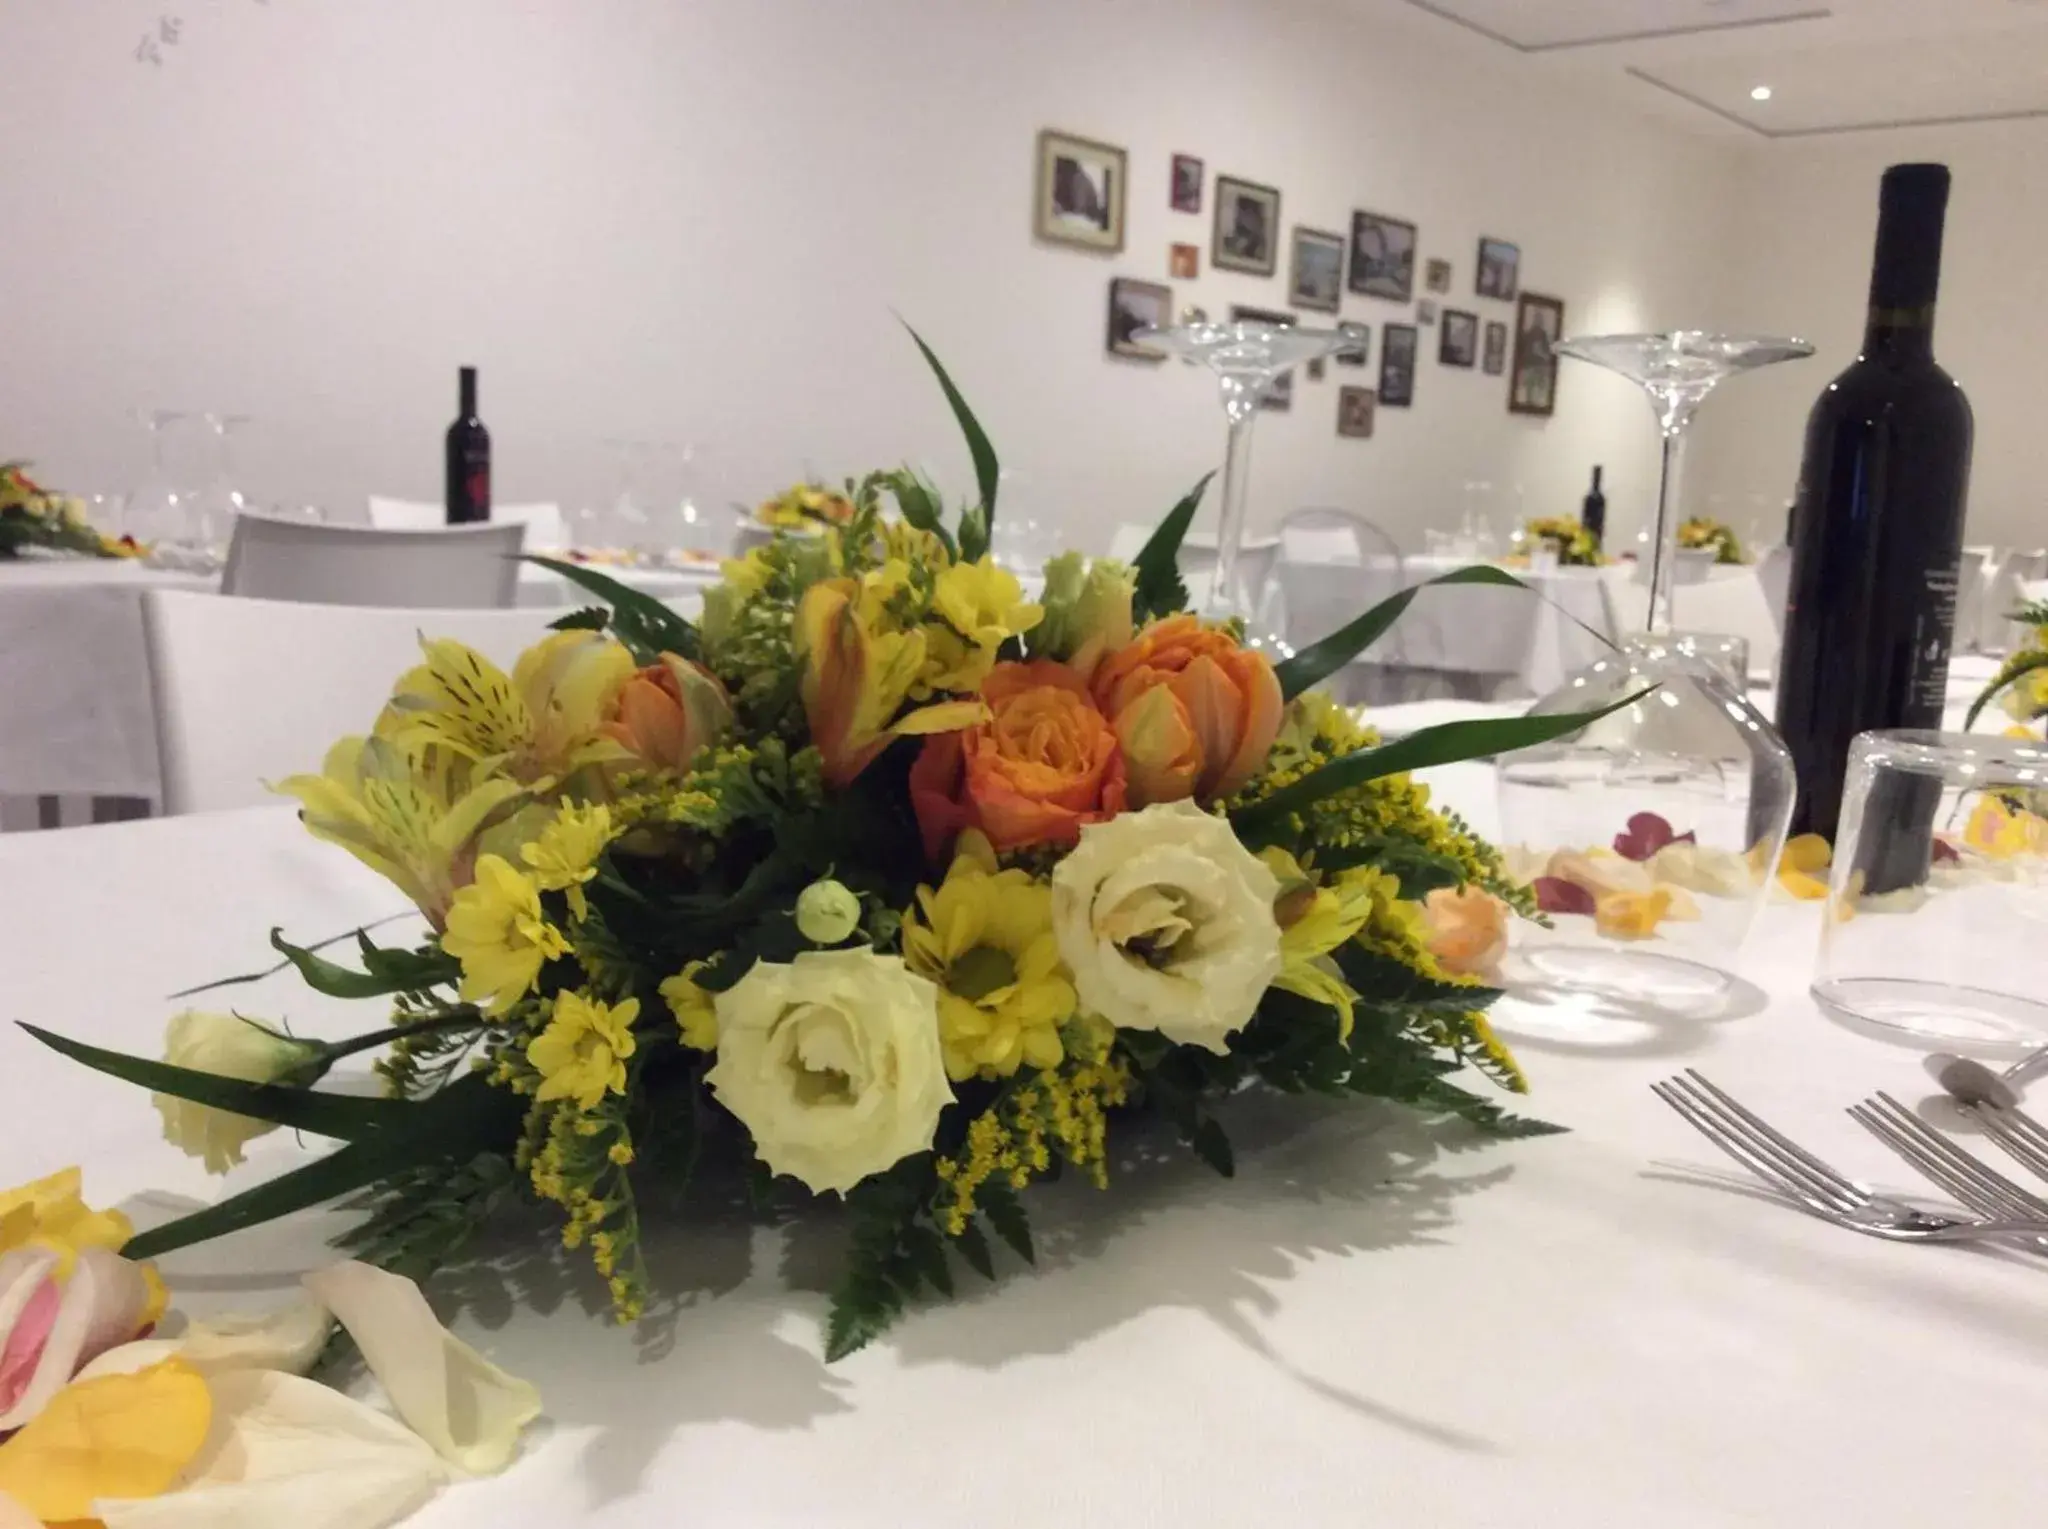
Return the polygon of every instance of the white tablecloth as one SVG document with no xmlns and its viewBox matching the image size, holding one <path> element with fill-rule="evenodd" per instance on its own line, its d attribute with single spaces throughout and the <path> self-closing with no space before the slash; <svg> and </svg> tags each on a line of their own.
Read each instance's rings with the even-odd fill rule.
<svg viewBox="0 0 2048 1529">
<path fill-rule="evenodd" d="M 1803 906 L 1774 912 L 1757 948 L 1755 1012 L 1720 1023 L 1669 1027 L 1506 1002 L 1497 1014 L 1536 1086 L 1527 1108 L 1573 1129 L 1568 1136 L 1467 1151 L 1375 1106 L 1245 1097 L 1228 1110 L 1240 1171 L 1228 1182 L 1184 1160 L 1122 1170 L 1113 1195 L 1067 1184 L 1037 1205 L 1042 1264 L 913 1312 L 874 1348 L 827 1368 L 818 1334 L 840 1229 L 829 1213 L 780 1230 L 701 1220 L 649 1247 L 671 1310 L 640 1335 L 610 1327 L 578 1262 L 546 1250 L 443 1286 L 462 1332 L 543 1390 L 548 1418 L 505 1476 L 453 1488 L 413 1522 L 421 1529 L 509 1523 L 707 1529 L 1017 1525 L 1085 1529 L 1401 1526 L 1405 1529 L 1699 1529 L 2033 1523 L 2042 1492 L 2033 1432 L 2048 1412 L 2048 1267 L 2022 1256 L 1886 1245 L 1833 1229 L 1702 1176 L 1730 1166 L 1647 1092 L 1650 1080 L 1695 1064 L 1849 1171 L 1909 1190 L 1908 1175 L 1840 1113 L 1875 1086 L 1914 1100 L 1928 1092 L 1915 1055 L 1831 1028 L 1804 995 L 1819 915 Z M 0 1011 L 119 1047 L 153 1051 L 172 988 L 267 964 L 265 928 L 322 936 L 398 906 L 394 893 L 342 854 L 303 837 L 286 809 L 259 810 L 0 839 Z M 9 1182 L 82 1160 L 91 1193 L 159 1220 L 168 1195 L 218 1192 L 156 1137 L 156 1117 L 140 1092 L 87 1072 L 8 1031 L 0 1043 L 0 1160 Z M 165 1260 L 180 1305 L 213 1310 L 275 1302 L 322 1252 L 304 1218 Z M 216 1000 L 334 1036 L 378 1023 L 372 1005 L 346 1019 L 296 986 L 267 981 Z M 1444 796 L 1488 821 L 1488 772 L 1468 765 L 1436 776 Z M 237 1188 L 300 1158 L 281 1133 L 255 1144 Z"/>
</svg>

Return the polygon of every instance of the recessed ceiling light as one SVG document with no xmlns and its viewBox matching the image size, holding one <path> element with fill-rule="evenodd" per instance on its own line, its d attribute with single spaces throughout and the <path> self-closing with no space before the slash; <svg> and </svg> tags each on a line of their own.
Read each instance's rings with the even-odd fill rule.
<svg viewBox="0 0 2048 1529">
<path fill-rule="evenodd" d="M 1773 93 L 1771 87 L 1764 85 L 1758 85 L 1751 90 L 1750 95 L 1752 100 L 1760 102 L 1771 100 Z"/>
</svg>

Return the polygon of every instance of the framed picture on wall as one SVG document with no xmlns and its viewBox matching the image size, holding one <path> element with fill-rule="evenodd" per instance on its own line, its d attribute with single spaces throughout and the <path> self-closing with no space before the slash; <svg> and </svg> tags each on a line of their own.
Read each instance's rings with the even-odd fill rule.
<svg viewBox="0 0 2048 1529">
<path fill-rule="evenodd" d="M 1167 327 L 1173 323 L 1172 290 L 1167 285 L 1119 276 L 1110 282 L 1106 348 L 1115 355 L 1156 363 L 1166 359 L 1165 352 L 1136 342 L 1133 337 L 1136 331 L 1146 326 Z"/>
<path fill-rule="evenodd" d="M 1296 226 L 1292 235 L 1289 302 L 1296 307 L 1334 313 L 1340 309 L 1343 280 L 1345 245 L 1342 235 Z"/>
<path fill-rule="evenodd" d="M 1428 290 L 1437 293 L 1448 293 L 1451 287 L 1452 275 L 1452 264 L 1447 260 L 1432 258 L 1425 263 L 1425 284 Z"/>
<path fill-rule="evenodd" d="M 1507 353 L 1508 327 L 1504 321 L 1486 321 L 1484 332 L 1482 369 L 1485 375 L 1501 375 L 1505 372 Z"/>
<path fill-rule="evenodd" d="M 1407 407 L 1412 405 L 1419 330 L 1414 325 L 1389 323 L 1383 327 L 1378 396 L 1379 404 L 1390 407 Z"/>
<path fill-rule="evenodd" d="M 1478 296 L 1513 301 L 1518 291 L 1519 248 L 1512 243 L 1483 236 L 1479 241 L 1474 289 Z"/>
<path fill-rule="evenodd" d="M 1364 439 L 1372 436 L 1377 397 L 1374 390 L 1363 386 L 1347 385 L 1339 390 L 1337 432 L 1340 437 Z"/>
<path fill-rule="evenodd" d="M 1199 277 L 1200 259 L 1199 245 L 1187 243 L 1175 243 L 1170 245 L 1169 274 L 1176 280 L 1193 280 Z"/>
<path fill-rule="evenodd" d="M 1449 309 L 1443 311 L 1440 335 L 1439 360 L 1442 365 L 1464 368 L 1474 367 L 1477 357 L 1479 338 L 1479 321 L 1476 314 L 1461 310 Z"/>
<path fill-rule="evenodd" d="M 1333 354 L 1336 364 L 1354 367 L 1364 367 L 1369 359 L 1371 329 L 1369 325 L 1343 320 L 1335 328 L 1351 342 Z"/>
<path fill-rule="evenodd" d="M 1277 328 L 1290 327 L 1296 322 L 1296 315 L 1290 312 L 1265 309 L 1242 305 L 1233 305 L 1229 311 L 1229 320 L 1234 323 L 1263 323 Z M 1264 409 L 1279 411 L 1291 410 L 1294 375 L 1289 371 L 1272 384 L 1261 398 L 1259 406 Z"/>
<path fill-rule="evenodd" d="M 1204 178 L 1204 161 L 1196 156 L 1176 153 L 1172 156 L 1170 178 L 1170 204 L 1173 210 L 1188 213 L 1200 213 Z"/>
<path fill-rule="evenodd" d="M 1350 261 L 1348 281 L 1349 291 L 1363 295 L 1379 297 L 1405 303 L 1414 295 L 1417 230 L 1415 224 L 1364 211 L 1355 211 L 1352 219 Z"/>
<path fill-rule="evenodd" d="M 1278 189 L 1219 174 L 1216 185 L 1214 220 L 1210 260 L 1212 267 L 1266 276 L 1273 275 L 1277 268 L 1278 233 L 1280 226 L 1280 194 Z"/>
<path fill-rule="evenodd" d="M 1123 149 L 1048 128 L 1039 134 L 1034 230 L 1039 239 L 1107 253 L 1120 252 L 1124 245 L 1126 172 L 1127 156 Z"/>
<path fill-rule="evenodd" d="M 1558 364 L 1553 345 L 1562 335 L 1564 306 L 1560 299 L 1524 292 L 1518 297 L 1508 408 L 1514 413 L 1548 417 L 1554 412 Z"/>
</svg>

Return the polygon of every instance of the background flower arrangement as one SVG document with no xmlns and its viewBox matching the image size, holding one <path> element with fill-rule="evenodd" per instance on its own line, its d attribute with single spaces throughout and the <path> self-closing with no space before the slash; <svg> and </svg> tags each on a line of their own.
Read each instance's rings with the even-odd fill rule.
<svg viewBox="0 0 2048 1529">
<path fill-rule="evenodd" d="M 143 550 L 130 537 L 109 537 L 87 522 L 83 500 L 44 490 L 27 476 L 25 462 L 0 462 L 0 558 L 17 558 L 23 549 L 33 547 L 108 557 L 135 557 Z"/>
<path fill-rule="evenodd" d="M 965 433 L 980 497 L 956 516 L 907 468 L 848 483 L 846 519 L 771 541 L 726 566 L 698 625 L 586 568 L 548 563 L 611 603 L 572 615 L 506 673 L 457 643 L 430 640 L 367 735 L 335 744 L 320 773 L 283 781 L 308 827 L 387 876 L 419 906 L 433 937 L 415 949 L 380 948 L 359 931 L 354 967 L 271 937 L 318 991 L 390 1003 L 389 1024 L 343 1043 L 296 1042 L 240 1018 L 180 1018 L 161 1063 L 32 1032 L 75 1059 L 156 1091 L 172 1139 L 217 1167 L 236 1162 L 249 1135 L 281 1125 L 340 1141 L 331 1155 L 133 1240 L 143 1258 L 350 1193 L 367 1216 L 343 1243 L 367 1261 L 418 1275 L 452 1260 L 493 1209 L 522 1192 L 558 1207 L 565 1246 L 586 1249 L 624 1321 L 646 1302 L 635 1184 L 676 1188 L 723 1152 L 760 1184 L 842 1195 L 855 1218 L 846 1271 L 833 1296 L 827 1354 L 860 1347 L 922 1290 L 951 1291 L 956 1262 L 993 1277 L 993 1238 L 1032 1258 L 1023 1189 L 1068 1171 L 1107 1184 L 1113 1134 L 1135 1113 L 1155 1114 L 1219 1172 L 1233 1171 L 1219 1105 L 1244 1085 L 1392 1098 L 1505 1135 L 1545 1131 L 1452 1080 L 1467 1065 L 1514 1092 L 1523 1079 L 1483 1018 L 1506 909 L 1534 912 L 1532 894 L 1407 772 L 1576 731 L 1586 716 L 1452 724 L 1387 744 L 1312 688 L 1384 633 L 1414 596 L 1406 591 L 1280 665 L 1190 615 L 1174 561 L 1207 479 L 1169 513 L 1134 564 L 1056 556 L 1037 601 L 987 556 L 998 478 L 995 452 L 943 368 L 919 342 Z M 389 1097 L 359 1098 L 315 1087 L 337 1059 L 376 1049 Z M 1516 583 L 1479 567 L 1443 581 Z"/>
<path fill-rule="evenodd" d="M 1552 546 L 1562 566 L 1597 566 L 1605 563 L 1607 559 L 1594 535 L 1579 520 L 1563 517 L 1529 519 L 1522 527 L 1522 538 L 1526 546 L 1544 542 Z"/>
<path fill-rule="evenodd" d="M 1711 549 L 1715 552 L 1717 564 L 1745 564 L 1749 560 L 1733 527 L 1709 517 L 1694 517 L 1681 522 L 1677 534 L 1677 542 L 1680 548 L 1691 550 Z"/>
</svg>

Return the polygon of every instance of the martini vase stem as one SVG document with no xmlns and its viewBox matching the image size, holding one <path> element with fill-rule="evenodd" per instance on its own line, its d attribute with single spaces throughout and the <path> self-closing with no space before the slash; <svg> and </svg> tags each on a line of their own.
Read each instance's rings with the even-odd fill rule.
<svg viewBox="0 0 2048 1529">
<path fill-rule="evenodd" d="M 1231 606 L 1238 591 L 1238 564 L 1241 551 L 1250 479 L 1252 435 L 1256 419 L 1255 409 L 1231 410 L 1227 439 L 1219 514 L 1214 584 L 1205 606 L 1221 608 Z"/>
<path fill-rule="evenodd" d="M 1686 437 L 1693 412 L 1658 408 L 1662 428 L 1661 464 L 1652 557 L 1647 630 L 1654 635 L 1668 635 L 1674 628 L 1673 590 L 1676 572 L 1677 540 Z"/>
</svg>

